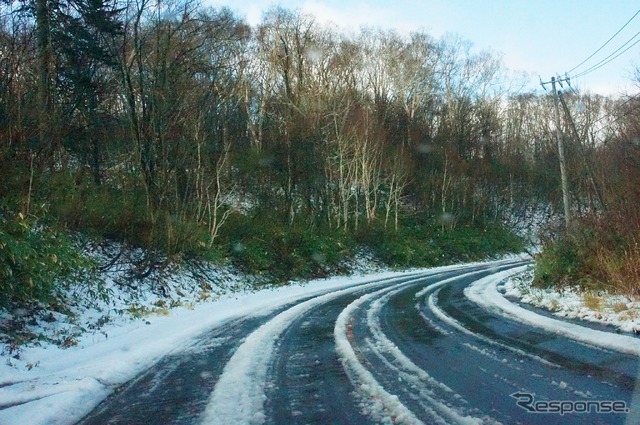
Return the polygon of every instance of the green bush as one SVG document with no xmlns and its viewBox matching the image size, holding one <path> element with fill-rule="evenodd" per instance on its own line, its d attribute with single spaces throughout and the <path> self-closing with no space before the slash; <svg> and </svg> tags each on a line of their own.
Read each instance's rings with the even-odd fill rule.
<svg viewBox="0 0 640 425">
<path fill-rule="evenodd" d="M 224 228 L 222 238 L 229 248 L 229 255 L 233 263 L 242 270 L 249 273 L 266 274 L 278 281 L 284 281 L 294 278 L 309 278 L 325 276 L 333 272 L 341 272 L 340 263 L 353 255 L 354 243 L 350 236 L 343 232 L 325 228 L 309 228 L 303 223 L 295 223 L 291 225 L 285 225 L 270 212 L 256 211 L 251 215 L 233 214 Z"/>
<path fill-rule="evenodd" d="M 538 287 L 565 286 L 579 286 L 585 289 L 598 290 L 607 290 L 629 295 L 638 293 L 640 270 L 638 266 L 638 250 L 634 240 L 627 240 L 622 236 L 606 228 L 599 228 L 592 223 L 582 223 L 577 221 L 571 233 L 550 240 L 544 244 L 542 252 L 537 256 L 534 283 Z"/>
<path fill-rule="evenodd" d="M 524 248 L 524 241 L 520 238 L 501 226 L 493 224 L 483 226 L 477 225 L 460 225 L 450 229 L 444 229 L 432 220 L 430 224 L 427 219 L 415 220 L 403 224 L 398 231 L 387 229 L 381 226 L 364 228 L 359 234 L 359 241 L 370 248 L 380 259 L 390 266 L 395 267 L 426 267 L 453 263 L 459 261 L 481 260 L 501 254 L 512 252 L 521 252 Z"/>
<path fill-rule="evenodd" d="M 211 249 L 207 229 L 201 224 L 161 209 L 155 212 L 156 218 L 152 221 L 144 190 L 132 183 L 126 191 L 110 185 L 97 186 L 91 181 L 75 184 L 73 176 L 68 173 L 58 173 L 52 177 L 53 192 L 49 203 L 51 215 L 71 229 L 95 238 L 119 241 L 129 245 L 146 249 L 172 259 L 186 257 L 219 261 L 220 254 L 218 249 Z"/>
<path fill-rule="evenodd" d="M 292 259 L 292 269 L 302 277 L 322 277 L 334 272 L 340 272 L 339 266 L 342 261 L 353 256 L 354 246 L 351 237 L 341 231 L 328 229 L 313 229 L 294 227 L 285 235 L 284 246 L 287 250 L 286 254 Z"/>
<path fill-rule="evenodd" d="M 575 279 L 576 284 L 580 278 L 584 265 L 583 257 L 577 239 L 567 236 L 565 236 L 555 241 L 545 244 L 543 251 L 536 258 L 534 286 L 545 288 L 564 285 Z"/>
<path fill-rule="evenodd" d="M 82 255 L 68 236 L 34 219 L 28 219 L 20 214 L 15 216 L 5 211 L 0 210 L 0 304 L 5 305 L 11 300 L 22 301 L 34 300 L 48 301 L 57 285 L 67 281 L 78 280 L 92 268 L 92 263 Z"/>
<path fill-rule="evenodd" d="M 153 226 L 149 219 L 149 213 L 145 200 L 145 194 L 141 189 L 132 184 L 127 191 L 106 185 L 97 186 L 90 181 L 76 183 L 73 176 L 68 173 L 57 173 L 52 176 L 48 184 L 51 188 L 51 193 L 48 197 L 49 207 L 49 213 L 69 228 L 95 237 L 116 240 L 140 247 L 153 248 Z"/>
<path fill-rule="evenodd" d="M 439 264 L 442 252 L 438 247 L 434 245 L 430 239 L 430 235 L 421 226 L 416 226 L 412 228 L 402 228 L 397 231 L 393 230 L 386 230 L 382 227 L 369 227 L 365 229 L 359 234 L 359 241 L 373 251 L 376 256 L 386 264 L 392 267 L 402 268 L 411 267 L 427 267 Z"/>
<path fill-rule="evenodd" d="M 472 261 L 485 259 L 489 257 L 512 252 L 522 252 L 525 248 L 523 239 L 514 234 L 503 227 L 496 224 L 488 224 L 484 225 L 462 225 L 450 230 L 443 230 L 439 228 L 434 231 L 434 239 L 436 244 L 443 250 L 448 261 L 452 262 L 457 261 Z"/>
</svg>

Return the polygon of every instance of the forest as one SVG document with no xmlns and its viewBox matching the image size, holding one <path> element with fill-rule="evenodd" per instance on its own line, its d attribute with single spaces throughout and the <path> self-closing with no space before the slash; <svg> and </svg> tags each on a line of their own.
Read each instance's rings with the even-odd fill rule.
<svg viewBox="0 0 640 425">
<path fill-rule="evenodd" d="M 524 78 L 506 69 L 497 53 L 475 50 L 470 42 L 452 35 L 437 39 L 424 32 L 405 35 L 368 27 L 347 35 L 298 11 L 272 7 L 258 26 L 251 26 L 228 10 L 207 8 L 193 0 L 42 0 L 0 1 L 0 305 L 13 300 L 46 300 L 61 282 L 83 278 L 97 267 L 83 252 L 87 244 L 113 241 L 145 250 L 138 268 L 140 275 L 167 264 L 194 261 L 231 262 L 241 269 L 280 281 L 339 273 L 344 260 L 365 249 L 392 267 L 426 266 L 478 259 L 523 250 L 533 242 L 543 247 L 536 259 L 536 284 L 544 286 L 570 284 L 640 296 L 640 97 L 595 95 L 564 84 L 559 93 L 522 91 Z M 566 153 L 567 187 L 562 186 L 557 143 L 562 142 Z M 571 222 L 563 210 L 563 194 L 570 203 Z"/>
</svg>

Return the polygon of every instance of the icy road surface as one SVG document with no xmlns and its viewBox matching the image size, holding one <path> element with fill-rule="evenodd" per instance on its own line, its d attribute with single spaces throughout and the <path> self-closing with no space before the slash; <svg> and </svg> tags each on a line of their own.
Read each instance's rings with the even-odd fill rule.
<svg viewBox="0 0 640 425">
<path fill-rule="evenodd" d="M 638 369 L 640 357 L 640 338 L 589 328 L 539 315 L 508 302 L 496 288 L 500 282 L 523 268 L 524 261 L 513 260 L 485 264 L 404 274 L 311 294 L 274 309 L 233 319 L 212 328 L 191 341 L 185 349 L 176 350 L 118 389 L 79 423 L 84 424 L 282 424 L 332 423 L 359 424 L 379 423 L 426 424 L 584 424 L 639 424 Z M 563 415 L 553 410 L 562 406 Z"/>
</svg>

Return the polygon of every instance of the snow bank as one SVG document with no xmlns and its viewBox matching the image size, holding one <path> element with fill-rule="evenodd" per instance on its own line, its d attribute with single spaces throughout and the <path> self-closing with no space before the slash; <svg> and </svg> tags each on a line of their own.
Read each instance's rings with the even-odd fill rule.
<svg viewBox="0 0 640 425">
<path fill-rule="evenodd" d="M 636 333 L 640 332 L 640 301 L 637 297 L 609 294 L 604 291 L 587 291 L 572 287 L 554 288 L 532 288 L 533 270 L 528 270 L 523 273 L 509 279 L 498 288 L 508 297 L 518 298 L 521 302 L 546 309 L 561 317 L 583 320 L 612 326 L 623 332 Z"/>
<path fill-rule="evenodd" d="M 402 276 L 408 273 L 384 272 L 363 277 L 337 278 L 250 293 L 226 295 L 214 302 L 196 305 L 191 309 L 185 307 L 173 308 L 167 316 L 149 316 L 142 320 L 132 321 L 123 317 L 105 326 L 102 331 L 109 336 L 101 334 L 86 334 L 78 338 L 78 345 L 65 349 L 52 345 L 40 347 L 27 347 L 21 351 L 19 360 L 8 356 L 0 365 L 0 409 L 0 423 L 4 425 L 59 425 L 75 423 L 87 414 L 115 388 L 133 378 L 166 355 L 188 346 L 189 342 L 208 330 L 235 318 L 249 314 L 266 314 L 286 304 L 295 302 L 299 299 L 349 287 L 377 279 Z"/>
<path fill-rule="evenodd" d="M 66 349 L 44 341 L 41 346 L 22 347 L 18 352 L 12 352 L 6 344 L 0 347 L 0 425 L 61 425 L 75 423 L 87 414 L 116 388 L 130 380 L 168 354 L 188 348 L 190 343 L 204 332 L 241 316 L 265 314 L 301 299 L 351 287 L 379 279 L 406 276 L 418 271 L 405 272 L 383 272 L 357 277 L 342 277 L 296 284 L 253 292 L 234 292 L 241 286 L 231 282 L 226 293 L 216 294 L 217 300 L 185 293 L 192 299 L 174 308 L 148 308 L 163 300 L 153 293 L 141 293 L 138 299 L 147 309 L 143 317 L 133 320 L 126 310 L 129 300 L 123 298 L 117 311 L 110 310 L 110 320 L 95 331 L 74 334 L 73 344 Z M 77 323 L 94 325 L 106 313 L 86 308 L 77 310 Z M 50 325 L 50 332 L 67 332 L 67 325 L 58 320 Z M 430 269 L 429 274 L 466 267 L 471 264 Z M 175 282 L 173 293 L 180 294 L 180 282 Z M 219 276 L 226 281 L 228 276 Z"/>
<path fill-rule="evenodd" d="M 477 281 L 465 289 L 464 293 L 470 300 L 492 311 L 503 315 L 509 318 L 561 335 L 565 336 L 584 343 L 638 356 L 640 356 L 640 340 L 634 337 L 596 330 L 543 316 L 518 306 L 509 301 L 498 291 L 497 286 L 500 282 L 517 273 L 523 272 L 528 267 L 524 266 L 499 273 Z"/>
</svg>

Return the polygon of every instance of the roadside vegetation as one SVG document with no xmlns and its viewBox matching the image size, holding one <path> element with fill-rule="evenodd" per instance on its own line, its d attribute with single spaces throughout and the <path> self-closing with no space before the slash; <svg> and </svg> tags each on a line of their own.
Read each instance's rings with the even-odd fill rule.
<svg viewBox="0 0 640 425">
<path fill-rule="evenodd" d="M 578 192 L 574 202 L 582 207 L 570 229 L 549 226 L 544 242 L 544 250 L 537 259 L 535 284 L 542 287 L 574 285 L 586 289 L 638 297 L 640 293 L 640 199 L 640 148 L 638 136 L 640 129 L 640 116 L 637 112 L 638 103 L 632 109 L 625 109 L 621 125 L 616 136 L 612 135 L 608 143 L 597 146 L 595 153 L 597 159 L 591 164 L 593 173 L 588 175 L 590 189 Z"/>
<path fill-rule="evenodd" d="M 365 249 L 391 267 L 431 266 L 465 260 L 475 260 L 524 249 L 523 229 L 558 210 L 559 182 L 551 96 L 508 91 L 515 80 L 492 53 L 474 51 L 469 42 L 450 36 L 438 40 L 423 32 L 404 37 L 390 31 L 364 30 L 354 36 L 337 33 L 300 13 L 274 7 L 255 28 L 225 9 L 208 9 L 188 0 L 155 3 L 120 0 L 60 1 L 42 9 L 37 0 L 17 9 L 3 1 L 0 8 L 0 303 L 48 299 L 63 282 L 85 282 L 87 291 L 98 291 L 87 277 L 104 266 L 86 257 L 86 242 L 114 241 L 146 252 L 133 267 L 141 278 L 159 268 L 194 260 L 231 264 L 248 273 L 265 276 L 276 282 L 345 272 L 345 261 Z M 616 202 L 627 175 L 638 163 L 617 171 L 615 151 L 634 140 L 634 101 L 571 94 L 565 98 L 570 107 L 581 105 L 578 126 L 590 137 L 568 141 L 576 204 L 586 212 L 571 237 L 553 235 L 540 259 L 539 283 L 552 284 L 589 277 L 592 282 L 625 285 L 639 255 L 632 231 L 621 233 L 635 198 L 630 193 L 618 209 Z M 619 227 L 608 229 L 611 210 L 620 214 Z M 602 246 L 589 245 L 591 230 L 610 238 L 595 238 Z"/>
</svg>

